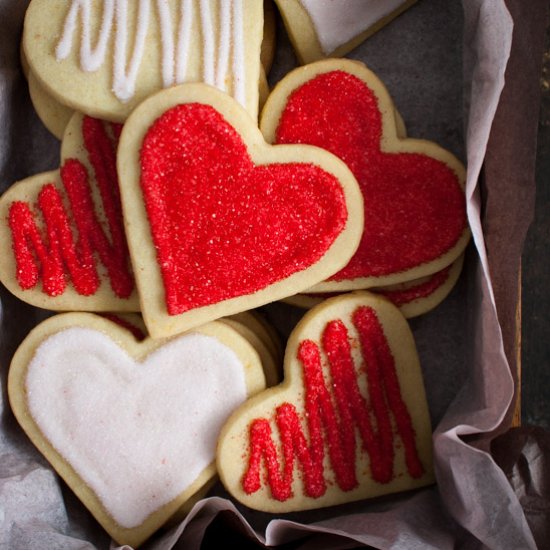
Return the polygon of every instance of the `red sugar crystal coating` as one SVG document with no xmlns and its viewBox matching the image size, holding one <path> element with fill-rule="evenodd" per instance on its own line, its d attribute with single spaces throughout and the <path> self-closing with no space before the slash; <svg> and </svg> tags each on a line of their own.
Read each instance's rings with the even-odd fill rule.
<svg viewBox="0 0 550 550">
<path fill-rule="evenodd" d="M 144 138 L 141 151 L 141 186 L 164 286 L 168 313 L 172 315 L 234 297 L 253 293 L 308 267 L 320 259 L 344 228 L 347 218 L 347 210 L 340 182 L 332 175 L 314 165 L 305 163 L 254 165 L 241 137 L 215 109 L 207 105 L 193 103 L 173 107 L 155 121 Z"/>
<path fill-rule="evenodd" d="M 70 206 L 69 212 L 64 205 L 62 192 L 52 184 L 43 185 L 38 196 L 38 206 L 45 223 L 45 235 L 41 235 L 36 223 L 37 214 L 33 212 L 30 205 L 22 201 L 15 201 L 10 205 L 8 221 L 12 236 L 17 282 L 23 290 L 33 288 L 42 278 L 43 292 L 50 296 L 59 296 L 65 291 L 68 281 L 72 281 L 75 291 L 84 296 L 94 295 L 101 284 L 97 267 L 98 259 L 105 267 L 113 292 L 120 298 L 128 298 L 132 292 L 134 283 L 129 266 L 129 256 L 123 226 L 115 157 L 116 144 L 109 138 L 101 121 L 84 116 L 82 129 L 84 143 L 95 174 L 95 180 L 90 180 L 85 166 L 78 159 L 67 159 L 60 170 L 60 175 Z M 103 212 L 110 235 L 110 240 L 95 209 L 92 197 L 92 185 L 97 185 L 100 193 Z"/>
<path fill-rule="evenodd" d="M 278 456 L 269 420 L 261 417 L 252 421 L 249 433 L 249 462 L 241 483 L 245 493 L 252 494 L 261 488 L 261 464 L 265 463 L 268 485 L 275 500 L 284 501 L 292 497 L 292 486 L 295 462 L 297 460 L 302 476 L 305 495 L 316 499 L 325 493 L 327 484 L 323 462 L 326 449 L 336 484 L 343 491 L 353 490 L 358 484 L 356 473 L 356 429 L 361 436 L 363 450 L 370 456 L 371 478 L 380 483 L 390 482 L 394 476 L 394 438 L 398 434 L 405 450 L 407 470 L 413 479 L 423 476 L 424 469 L 419 459 L 410 415 L 402 398 L 393 356 L 375 311 L 368 307 L 360 307 L 353 313 L 352 321 L 359 334 L 364 365 L 357 369 L 353 363 L 348 332 L 343 322 L 339 320 L 328 322 L 322 336 L 322 347 L 328 360 L 331 380 L 325 378 L 322 371 L 320 347 L 310 339 L 300 342 L 297 355 L 302 366 L 305 398 L 305 409 L 302 419 L 293 404 L 284 403 L 275 410 L 275 421 L 281 441 L 282 459 Z M 359 389 L 358 379 L 363 374 L 368 380 L 368 398 L 363 397 Z M 391 417 L 395 420 L 397 434 L 393 433 Z M 304 431 L 303 422 L 307 424 L 308 442 Z"/>
<path fill-rule="evenodd" d="M 390 290 L 382 288 L 377 289 L 376 293 L 384 296 L 397 306 L 401 306 L 412 302 L 416 300 L 429 297 L 448 280 L 450 270 L 450 266 L 433 274 L 424 282 L 413 285 L 408 288 Z M 305 296 L 324 299 L 338 295 L 340 293 L 306 293 Z"/>
<path fill-rule="evenodd" d="M 442 270 L 437 272 L 429 277 L 429 279 L 422 283 L 400 290 L 395 290 L 379 289 L 377 292 L 387 298 L 397 306 L 399 306 L 410 303 L 416 300 L 429 297 L 449 279 L 450 266 Z"/>
<path fill-rule="evenodd" d="M 304 143 L 319 146 L 340 157 L 356 176 L 364 196 L 365 212 L 365 228 L 359 249 L 346 267 L 331 278 L 335 280 L 353 279 L 357 277 L 382 276 L 408 269 L 437 258 L 455 245 L 466 227 L 465 198 L 455 173 L 445 164 L 425 155 L 414 153 L 387 154 L 381 151 L 382 119 L 376 97 L 363 81 L 343 71 L 334 71 L 319 75 L 295 90 L 289 97 L 280 119 L 276 134 L 276 143 Z"/>
</svg>

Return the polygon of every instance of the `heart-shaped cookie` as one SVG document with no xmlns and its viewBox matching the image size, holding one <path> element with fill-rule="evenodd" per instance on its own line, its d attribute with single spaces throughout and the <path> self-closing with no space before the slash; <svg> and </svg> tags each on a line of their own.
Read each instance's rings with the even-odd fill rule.
<svg viewBox="0 0 550 550">
<path fill-rule="evenodd" d="M 205 84 L 188 84 L 162 91 L 142 103 L 131 115 L 124 126 L 118 151 L 118 168 L 126 229 L 145 322 L 152 337 L 176 333 L 210 320 L 256 307 L 310 287 L 342 268 L 356 249 L 362 230 L 362 198 L 355 179 L 343 162 L 323 150 L 306 146 L 272 146 L 267 144 L 250 117 L 232 98 Z"/>
<path fill-rule="evenodd" d="M 420 367 L 413 338 L 407 323 L 398 309 L 385 299 L 367 292 L 356 292 L 328 300 L 306 313 L 289 338 L 285 358 L 285 378 L 282 384 L 264 391 L 249 400 L 234 412 L 222 430 L 217 451 L 217 461 L 220 478 L 230 493 L 248 507 L 276 513 L 325 507 L 423 486 L 433 482 L 431 450 L 431 428 Z"/>
<path fill-rule="evenodd" d="M 68 107 L 95 117 L 122 122 L 142 100 L 158 90 L 185 82 L 204 82 L 233 95 L 255 119 L 258 111 L 260 71 L 260 55 L 263 32 L 263 2 L 236 0 L 229 2 L 206 0 L 135 0 L 32 0 L 26 13 L 23 37 L 23 47 L 30 69 L 46 92 Z"/>
<path fill-rule="evenodd" d="M 48 319 L 31 332 L 16 352 L 9 373 L 8 392 L 13 411 L 28 436 L 118 544 L 138 545 L 169 519 L 215 475 L 214 454 L 219 430 L 230 413 L 250 395 L 265 387 L 265 380 L 257 354 L 235 331 L 219 323 L 206 324 L 199 330 L 167 340 L 145 340 L 138 342 L 128 330 L 102 317 L 85 313 L 67 313 Z"/>
<path fill-rule="evenodd" d="M 17 297 L 32 305 L 52 310 L 109 311 L 139 311 L 139 306 L 124 229 L 116 166 L 116 149 L 121 126 L 77 114 L 71 118 L 65 132 L 61 149 L 61 169 L 33 176 L 12 185 L 0 198 L 0 281 Z"/>
<path fill-rule="evenodd" d="M 440 270 L 454 261 L 463 251 L 469 239 L 464 192 L 464 167 L 453 155 L 432 142 L 400 137 L 396 130 L 395 109 L 389 95 L 380 80 L 360 62 L 336 59 L 323 61 L 295 70 L 280 82 L 270 96 L 262 114 L 261 128 L 269 143 L 306 143 L 322 147 L 344 160 L 356 177 L 363 192 L 365 211 L 364 233 L 358 251 L 345 268 L 317 287 L 315 291 L 351 290 L 393 284 L 419 278 Z"/>
</svg>

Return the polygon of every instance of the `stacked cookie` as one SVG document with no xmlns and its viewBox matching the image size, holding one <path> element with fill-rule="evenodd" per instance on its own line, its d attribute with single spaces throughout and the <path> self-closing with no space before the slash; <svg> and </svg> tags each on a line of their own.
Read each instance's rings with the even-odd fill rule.
<svg viewBox="0 0 550 550">
<path fill-rule="evenodd" d="M 62 138 L 60 168 L 16 183 L 0 198 L 0 280 L 15 296 L 35 306 L 60 312 L 32 330 L 13 358 L 9 380 L 10 401 L 16 417 L 33 442 L 117 542 L 136 546 L 207 493 L 217 472 L 230 493 L 251 508 L 279 512 L 317 508 L 431 484 L 430 425 L 417 355 L 405 317 L 423 313 L 443 299 L 457 279 L 469 235 L 464 202 L 464 168 L 453 155 L 431 142 L 409 139 L 384 85 L 366 66 L 343 59 L 320 60 L 290 72 L 267 97 L 265 76 L 273 57 L 273 23 L 264 26 L 262 2 L 202 0 L 158 1 L 31 0 L 27 13 L 22 48 L 33 101 L 49 126 Z M 290 335 L 284 355 L 275 332 L 254 310 L 278 300 L 315 304 Z"/>
</svg>

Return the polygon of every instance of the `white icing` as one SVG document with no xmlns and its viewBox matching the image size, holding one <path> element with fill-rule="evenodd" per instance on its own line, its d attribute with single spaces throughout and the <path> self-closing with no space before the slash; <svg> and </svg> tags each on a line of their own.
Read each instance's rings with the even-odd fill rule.
<svg viewBox="0 0 550 550">
<path fill-rule="evenodd" d="M 26 382 L 29 411 L 42 433 L 98 496 L 106 509 L 122 527 L 131 528 L 140 524 L 152 513 L 184 491 L 214 459 L 217 436 L 229 413 L 247 398 L 243 367 L 234 352 L 214 338 L 196 333 L 187 334 L 171 341 L 150 354 L 143 362 L 138 363 L 102 332 L 73 326 L 51 336 L 39 345 L 28 367 Z"/>
<path fill-rule="evenodd" d="M 160 37 L 161 39 L 163 55 L 162 60 L 162 67 L 163 83 L 164 87 L 169 87 L 175 82 L 174 67 L 174 45 L 173 34 L 170 32 L 163 32 Z M 161 29 L 171 28 L 172 22 L 168 4 L 166 0 L 157 0 L 157 5 Z M 180 12 L 180 20 L 183 15 Z"/>
<path fill-rule="evenodd" d="M 245 104 L 244 83 L 244 44 L 242 0 L 217 0 L 214 4 L 219 10 L 218 17 L 213 17 L 210 0 L 200 0 L 200 29 L 193 29 L 193 2 L 189 0 L 179 0 L 179 19 L 174 40 L 169 0 L 156 0 L 162 48 L 161 72 L 164 88 L 185 81 L 190 55 L 190 38 L 195 31 L 202 35 L 203 80 L 207 83 L 229 93 L 228 83 L 229 61 L 232 52 L 231 69 L 234 81 L 233 95 L 240 103 Z M 128 71 L 126 65 L 128 45 L 128 0 L 104 0 L 104 5 L 99 35 L 95 49 L 91 46 L 91 0 L 73 0 L 65 20 L 62 33 L 56 48 L 56 60 L 61 61 L 68 57 L 72 49 L 79 13 L 81 13 L 80 66 L 83 71 L 90 72 L 97 70 L 105 63 L 110 38 L 114 31 L 112 90 L 118 99 L 125 102 L 134 96 L 138 71 L 145 54 L 145 41 L 150 22 L 151 0 L 140 0 L 134 44 L 131 53 Z"/>
<path fill-rule="evenodd" d="M 213 86 L 215 82 L 214 75 L 215 71 L 214 66 L 214 33 L 208 31 L 213 25 L 210 7 L 210 0 L 200 0 L 200 12 L 202 36 L 204 64 L 203 67 L 203 79 L 205 83 Z"/>
<path fill-rule="evenodd" d="M 150 15 L 150 0 L 140 0 L 137 21 L 137 27 L 135 40 L 130 59 L 128 71 L 126 71 L 126 64 L 128 43 L 127 20 L 128 22 L 127 8 L 128 10 L 127 0 L 117 0 L 116 5 L 116 27 L 113 69 L 114 73 L 113 84 L 113 92 L 121 101 L 125 102 L 132 98 L 135 92 L 135 86 L 137 78 L 137 74 L 145 51 L 145 43 Z"/>
<path fill-rule="evenodd" d="M 192 22 L 193 20 L 193 4 L 192 0 L 183 0 L 180 5 L 180 20 L 178 28 L 177 50 L 176 61 L 176 78 L 175 80 L 177 84 L 183 83 L 185 80 L 188 62 Z"/>
<path fill-rule="evenodd" d="M 89 0 L 74 0 L 66 18 L 62 35 L 56 49 L 56 57 L 58 60 L 67 58 L 72 48 L 72 38 L 76 30 L 79 11 L 82 11 L 82 29 L 80 51 L 80 63 L 83 70 L 88 71 L 95 71 L 103 64 L 105 57 L 107 48 L 107 44 L 111 34 L 114 16 L 115 0 L 104 0 L 103 16 L 98 39 L 95 50 L 92 47 L 90 34 L 91 20 L 91 8 Z"/>
<path fill-rule="evenodd" d="M 301 4 L 309 14 L 324 54 L 329 55 L 335 50 L 375 24 L 407 1 L 405 0 L 300 0 Z"/>
<path fill-rule="evenodd" d="M 203 38 L 203 49 L 205 53 L 204 66 L 204 82 L 223 90 L 227 91 L 227 76 L 230 72 L 229 61 L 231 54 L 231 50 L 233 46 L 231 69 L 233 76 L 233 97 L 242 104 L 245 105 L 245 94 L 244 81 L 245 77 L 244 62 L 243 7 L 242 0 L 220 0 L 218 4 L 220 27 L 220 32 L 216 49 L 216 35 L 212 32 L 213 26 L 211 9 L 209 0 L 201 0 L 200 4 Z"/>
</svg>

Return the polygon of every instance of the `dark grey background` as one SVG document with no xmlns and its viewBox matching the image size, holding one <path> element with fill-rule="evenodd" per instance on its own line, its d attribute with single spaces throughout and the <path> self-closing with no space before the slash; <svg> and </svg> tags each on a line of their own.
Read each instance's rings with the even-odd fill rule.
<svg viewBox="0 0 550 550">
<path fill-rule="evenodd" d="M 523 304 L 522 319 L 522 423 L 537 425 L 550 429 L 550 284 L 549 276 L 550 272 L 550 27 L 547 27 L 546 42 L 541 80 L 541 103 L 537 153 L 537 190 L 534 220 L 529 230 L 524 250 L 522 265 L 523 274 L 522 281 Z"/>
</svg>

